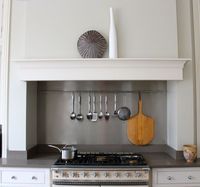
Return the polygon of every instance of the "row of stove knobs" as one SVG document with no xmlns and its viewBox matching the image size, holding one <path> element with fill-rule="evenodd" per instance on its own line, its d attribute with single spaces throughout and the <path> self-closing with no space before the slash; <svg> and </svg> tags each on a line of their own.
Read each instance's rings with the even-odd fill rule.
<svg viewBox="0 0 200 187">
<path fill-rule="evenodd" d="M 61 176 L 64 177 L 68 177 L 66 178 L 71 177 L 75 178 L 84 177 L 84 178 L 91 177 L 95 177 L 93 178 L 99 177 L 100 173 L 96 172 L 89 173 L 87 172 L 78 172 L 80 173 L 74 172 L 69 172 L 63 171 L 60 173 L 58 173 L 60 172 L 56 170 L 55 173 L 59 174 L 61 174 L 59 175 L 55 175 L 58 177 L 61 175 Z M 116 173 L 118 172 L 114 173 L 114 176 L 117 178 L 126 176 L 124 177 L 134 177 L 139 178 L 143 177 L 143 173 L 134 173 L 134 176 L 132 173 L 128 172 L 121 174 L 123 173 Z M 102 174 L 104 175 L 103 176 L 106 178 L 113 176 L 111 174 L 111 173 L 106 172 Z"/>
</svg>

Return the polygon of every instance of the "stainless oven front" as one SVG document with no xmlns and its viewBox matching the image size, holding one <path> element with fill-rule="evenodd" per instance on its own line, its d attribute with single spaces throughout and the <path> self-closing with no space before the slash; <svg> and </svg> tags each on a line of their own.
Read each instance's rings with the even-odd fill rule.
<svg viewBox="0 0 200 187">
<path fill-rule="evenodd" d="M 52 187 L 83 187 L 87 186 L 94 187 L 117 187 L 121 186 L 132 187 L 149 187 L 150 175 L 150 170 L 147 166 L 147 168 L 52 168 L 51 171 L 52 183 Z"/>
</svg>

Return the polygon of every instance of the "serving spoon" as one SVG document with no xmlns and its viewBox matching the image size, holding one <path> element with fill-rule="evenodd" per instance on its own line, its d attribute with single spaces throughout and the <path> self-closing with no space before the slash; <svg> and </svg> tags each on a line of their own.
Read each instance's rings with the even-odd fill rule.
<svg viewBox="0 0 200 187">
<path fill-rule="evenodd" d="M 79 108 L 79 112 L 76 117 L 76 118 L 78 121 L 82 121 L 84 117 L 83 116 L 81 113 L 81 96 L 79 94 L 78 98 Z"/>
<path fill-rule="evenodd" d="M 102 119 L 104 115 L 102 111 L 102 96 L 100 94 L 99 101 L 99 105 L 100 111 L 98 115 L 98 118 L 101 119 Z"/>
<path fill-rule="evenodd" d="M 70 115 L 71 120 L 74 120 L 76 117 L 76 113 L 74 111 L 74 104 L 75 100 L 74 97 L 74 93 L 72 93 L 72 113 Z"/>
<path fill-rule="evenodd" d="M 108 106 L 107 108 L 108 104 L 108 99 L 106 95 L 105 98 L 105 120 L 109 120 L 110 116 L 110 115 L 108 111 Z"/>
<path fill-rule="evenodd" d="M 89 95 L 88 98 L 88 108 L 87 119 L 90 120 L 91 120 L 93 115 L 91 109 L 91 95 Z"/>
<path fill-rule="evenodd" d="M 113 113 L 116 118 L 118 116 L 117 107 L 117 94 L 115 92 L 114 97 L 114 113 Z"/>
<path fill-rule="evenodd" d="M 96 122 L 98 118 L 98 115 L 96 111 L 96 97 L 94 94 L 93 99 L 93 110 L 92 117 L 91 121 Z"/>
</svg>

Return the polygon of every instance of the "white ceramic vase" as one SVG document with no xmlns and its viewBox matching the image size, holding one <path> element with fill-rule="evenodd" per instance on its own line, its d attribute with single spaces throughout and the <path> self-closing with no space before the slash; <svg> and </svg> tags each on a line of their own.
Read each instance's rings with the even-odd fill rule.
<svg viewBox="0 0 200 187">
<path fill-rule="evenodd" d="M 117 39 L 117 34 L 115 25 L 113 13 L 113 9 L 111 7 L 110 9 L 110 22 L 109 37 L 109 58 L 118 58 L 118 54 Z"/>
</svg>

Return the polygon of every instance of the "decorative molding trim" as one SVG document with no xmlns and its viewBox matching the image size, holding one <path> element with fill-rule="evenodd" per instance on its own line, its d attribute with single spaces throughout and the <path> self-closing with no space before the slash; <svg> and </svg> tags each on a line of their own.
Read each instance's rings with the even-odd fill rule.
<svg viewBox="0 0 200 187">
<path fill-rule="evenodd" d="M 8 145 L 7 147 L 8 141 L 7 143 L 8 125 L 8 98 L 9 92 L 8 92 L 9 72 L 9 61 L 10 53 L 9 55 L 10 49 L 10 29 L 11 9 L 11 0 L 4 0 L 3 9 L 3 22 L 2 41 L 2 48 L 1 67 L 1 79 L 0 98 L 1 102 L 0 109 L 0 116 L 1 114 L 0 122 L 2 125 L 2 157 L 5 158 L 7 157 L 7 151 Z"/>
<path fill-rule="evenodd" d="M 176 58 L 172 59 L 162 58 L 164 59 L 150 58 L 123 58 L 111 59 L 103 58 L 101 59 L 12 59 L 18 72 L 19 79 L 25 81 L 38 81 L 53 80 L 57 81 L 68 80 L 183 80 L 183 72 L 184 64 L 191 59 L 182 59 Z"/>
</svg>

